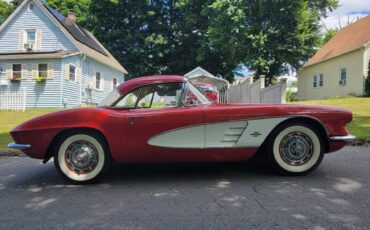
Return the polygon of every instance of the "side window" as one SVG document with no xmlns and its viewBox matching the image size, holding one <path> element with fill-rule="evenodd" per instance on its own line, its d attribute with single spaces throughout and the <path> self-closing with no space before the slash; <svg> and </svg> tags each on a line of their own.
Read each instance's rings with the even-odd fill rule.
<svg viewBox="0 0 370 230">
<path fill-rule="evenodd" d="M 318 83 L 317 79 L 317 75 L 314 75 L 313 80 L 313 87 L 316 88 L 318 84 L 316 83 Z"/>
<path fill-rule="evenodd" d="M 179 103 L 182 93 L 183 83 L 165 83 L 163 84 L 159 84 L 144 86 L 133 91 L 129 93 L 125 96 L 117 103 L 116 103 L 115 107 L 122 108 L 136 108 L 140 109 L 161 108 L 178 107 Z"/>
<path fill-rule="evenodd" d="M 346 68 L 341 68 L 340 71 L 340 75 L 339 84 L 344 85 L 346 84 L 347 74 Z"/>
<path fill-rule="evenodd" d="M 325 75 L 321 74 L 319 76 L 319 86 L 323 86 L 324 84 L 324 76 Z"/>
<path fill-rule="evenodd" d="M 115 107 L 124 108 L 134 108 L 135 106 L 140 93 L 141 88 L 140 90 L 140 88 L 131 92 L 125 96 L 117 103 L 116 103 Z"/>
<path fill-rule="evenodd" d="M 69 80 L 74 81 L 77 79 L 75 77 L 76 73 L 76 67 L 71 65 L 70 64 L 69 75 Z"/>
<path fill-rule="evenodd" d="M 13 64 L 12 67 L 12 71 L 13 75 L 12 76 L 12 80 L 20 80 L 22 75 L 21 72 L 22 74 L 22 65 L 20 64 Z"/>
<path fill-rule="evenodd" d="M 137 108 L 162 108 L 177 107 L 179 104 L 181 93 L 183 87 L 183 83 L 167 83 L 163 84 L 159 84 L 142 87 L 139 100 L 137 104 Z"/>
<path fill-rule="evenodd" d="M 46 79 L 48 76 L 48 65 L 46 64 L 38 64 L 38 77 L 40 77 Z"/>
</svg>

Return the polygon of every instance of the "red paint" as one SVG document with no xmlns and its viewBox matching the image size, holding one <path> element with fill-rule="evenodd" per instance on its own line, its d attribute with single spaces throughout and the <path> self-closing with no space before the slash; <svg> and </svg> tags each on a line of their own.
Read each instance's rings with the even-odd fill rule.
<svg viewBox="0 0 370 230">
<path fill-rule="evenodd" d="M 62 131 L 74 128 L 89 128 L 94 129 L 102 133 L 106 139 L 113 159 L 120 162 L 194 162 L 217 161 L 237 161 L 246 160 L 255 154 L 257 148 L 233 149 L 173 149 L 150 146 L 146 143 L 150 137 L 165 131 L 192 125 L 233 120 L 242 120 L 285 116 L 298 117 L 309 117 L 317 120 L 324 124 L 329 136 L 339 135 L 343 136 L 349 134 L 344 126 L 352 120 L 352 113 L 347 110 L 337 108 L 318 106 L 296 105 L 256 104 L 224 104 L 213 103 L 206 105 L 160 109 L 142 109 L 118 110 L 102 108 L 88 108 L 67 110 L 44 115 L 30 120 L 20 125 L 10 132 L 16 143 L 25 144 L 31 144 L 31 148 L 24 152 L 32 158 L 43 159 L 48 148 L 54 138 Z M 127 81 L 118 87 L 121 94 L 125 94 L 142 85 L 170 82 L 184 82 L 185 78 L 178 76 L 151 76 Z M 328 152 L 335 151 L 343 147 L 344 143 L 330 142 Z M 134 117 L 134 124 L 129 123 L 129 117 Z"/>
</svg>

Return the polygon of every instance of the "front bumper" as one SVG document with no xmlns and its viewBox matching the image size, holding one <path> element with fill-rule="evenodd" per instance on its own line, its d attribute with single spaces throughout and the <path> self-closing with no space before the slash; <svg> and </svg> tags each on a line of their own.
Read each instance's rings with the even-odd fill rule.
<svg viewBox="0 0 370 230">
<path fill-rule="evenodd" d="M 16 149 L 23 150 L 27 149 L 31 147 L 31 145 L 27 144 L 18 144 L 14 142 L 12 142 L 8 144 L 7 147 L 10 148 Z"/>
<path fill-rule="evenodd" d="M 330 141 L 345 142 L 351 142 L 357 139 L 356 138 L 354 135 L 347 135 L 345 136 L 333 136 L 329 137 Z"/>
</svg>

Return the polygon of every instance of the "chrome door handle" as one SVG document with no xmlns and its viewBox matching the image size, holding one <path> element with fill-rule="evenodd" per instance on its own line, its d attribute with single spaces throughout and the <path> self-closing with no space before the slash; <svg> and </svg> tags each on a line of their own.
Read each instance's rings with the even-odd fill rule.
<svg viewBox="0 0 370 230">
<path fill-rule="evenodd" d="M 130 125 L 133 125 L 134 123 L 135 117 L 131 116 L 128 117 L 128 118 Z"/>
</svg>

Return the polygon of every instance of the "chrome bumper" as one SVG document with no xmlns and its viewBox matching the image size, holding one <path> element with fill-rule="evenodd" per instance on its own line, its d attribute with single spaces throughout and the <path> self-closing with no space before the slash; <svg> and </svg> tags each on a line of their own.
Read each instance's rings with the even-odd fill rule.
<svg viewBox="0 0 370 230">
<path fill-rule="evenodd" d="M 31 147 L 31 145 L 27 144 L 18 144 L 14 142 L 12 142 L 8 144 L 7 147 L 9 148 L 18 149 L 22 150 L 27 149 Z"/>
<path fill-rule="evenodd" d="M 331 136 L 329 139 L 332 141 L 337 141 L 350 142 L 356 140 L 356 137 L 353 135 L 348 135 L 346 136 Z"/>
</svg>

